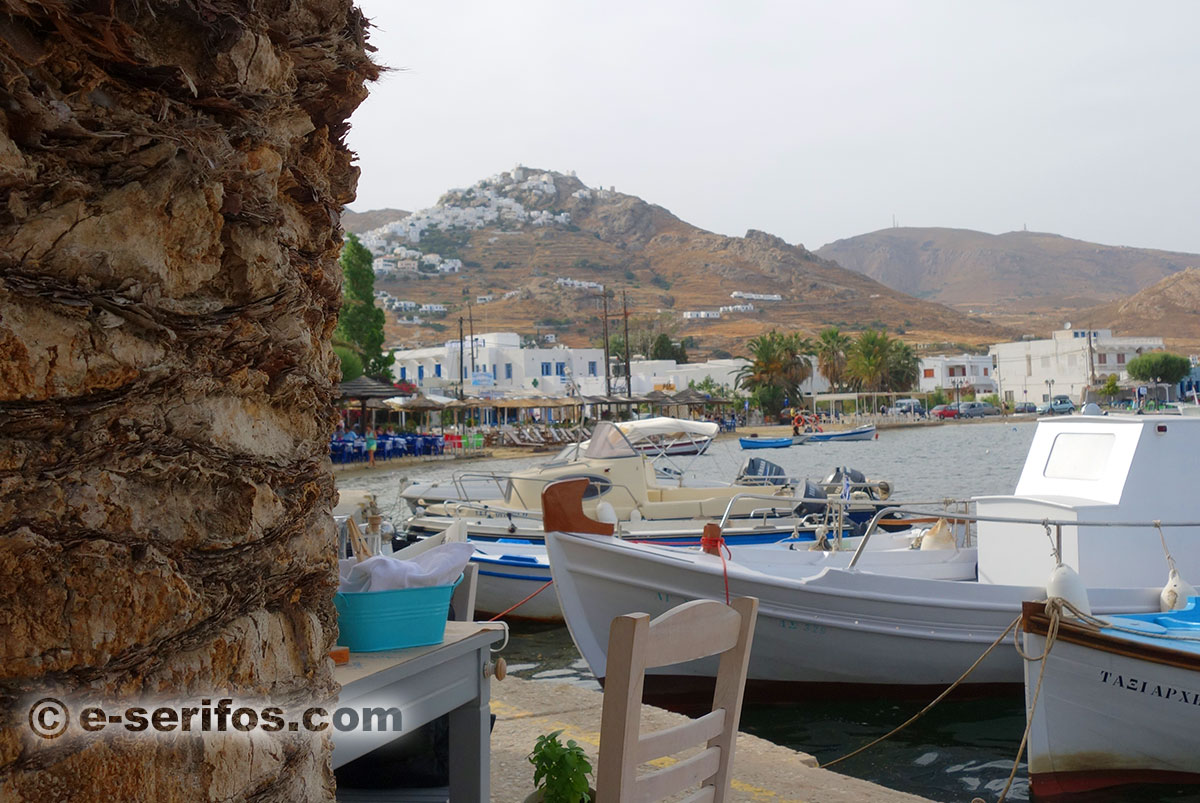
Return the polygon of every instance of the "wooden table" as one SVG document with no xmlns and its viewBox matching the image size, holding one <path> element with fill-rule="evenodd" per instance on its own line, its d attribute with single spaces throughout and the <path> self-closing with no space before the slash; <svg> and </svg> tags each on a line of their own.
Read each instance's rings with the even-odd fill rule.
<svg viewBox="0 0 1200 803">
<path fill-rule="evenodd" d="M 448 621 L 444 641 L 439 645 L 378 652 L 351 653 L 349 663 L 335 668 L 334 677 L 342 686 L 337 706 L 361 709 L 365 707 L 394 707 L 400 709 L 402 730 L 381 732 L 339 732 L 334 735 L 333 767 L 343 765 L 444 714 L 449 713 L 450 799 L 457 802 L 490 800 L 490 683 L 483 670 L 489 659 L 490 647 L 504 637 L 503 624 Z"/>
</svg>

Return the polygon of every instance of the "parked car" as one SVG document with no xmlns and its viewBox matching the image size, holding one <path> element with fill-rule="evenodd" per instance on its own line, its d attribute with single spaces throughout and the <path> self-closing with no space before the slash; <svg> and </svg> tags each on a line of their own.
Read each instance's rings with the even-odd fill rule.
<svg viewBox="0 0 1200 803">
<path fill-rule="evenodd" d="M 963 418 L 972 418 L 992 415 L 996 415 L 1000 412 L 990 403 L 978 401 L 970 401 L 959 404 L 958 417 Z"/>
<path fill-rule="evenodd" d="M 926 410 L 920 401 L 916 399 L 899 399 L 895 403 L 888 411 L 891 415 L 913 415 L 917 417 L 924 417 L 926 414 Z"/>
<path fill-rule="evenodd" d="M 1030 402 L 1022 402 L 1016 404 L 1014 407 L 1014 413 L 1020 414 L 1025 413 L 1037 413 L 1037 404 Z"/>
<path fill-rule="evenodd" d="M 1053 401 L 1037 406 L 1037 413 L 1040 415 L 1047 415 L 1070 414 L 1075 411 L 1075 404 L 1069 399 L 1056 397 Z"/>
<path fill-rule="evenodd" d="M 958 414 L 959 403 L 949 403 L 951 404 L 937 405 L 931 410 L 930 415 L 940 419 L 957 418 Z"/>
</svg>

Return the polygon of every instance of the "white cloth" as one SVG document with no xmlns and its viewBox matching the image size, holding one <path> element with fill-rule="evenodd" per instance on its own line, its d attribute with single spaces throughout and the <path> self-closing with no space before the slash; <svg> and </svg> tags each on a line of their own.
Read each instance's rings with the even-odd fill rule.
<svg viewBox="0 0 1200 803">
<path fill-rule="evenodd" d="M 475 550 L 474 545 L 467 543 L 448 543 L 434 547 L 412 559 L 398 560 L 388 556 L 374 556 L 360 563 L 352 559 L 339 560 L 340 591 L 347 592 L 380 591 L 453 584 L 461 574 Z"/>
</svg>

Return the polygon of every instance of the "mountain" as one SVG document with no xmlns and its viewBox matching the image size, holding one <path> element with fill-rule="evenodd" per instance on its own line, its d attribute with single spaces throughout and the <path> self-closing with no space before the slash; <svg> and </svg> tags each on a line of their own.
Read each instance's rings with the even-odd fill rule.
<svg viewBox="0 0 1200 803">
<path fill-rule="evenodd" d="M 1164 336 L 1169 348 L 1195 353 L 1200 345 L 1200 268 L 1189 268 L 1173 274 L 1125 299 L 1086 310 L 1073 318 L 1082 326 L 1096 328 L 1111 328 L 1118 334 L 1136 336 Z"/>
<path fill-rule="evenodd" d="M 597 339 L 602 329 L 600 296 L 594 291 L 562 285 L 558 278 L 601 283 L 616 294 L 610 300 L 610 314 L 619 312 L 623 294 L 627 296 L 631 316 L 660 318 L 679 337 L 695 337 L 699 354 L 720 350 L 739 352 L 747 339 L 774 328 L 814 333 L 831 324 L 850 332 L 870 326 L 883 326 L 911 341 L 984 343 L 1006 338 L 1010 333 L 991 323 L 933 302 L 915 299 L 767 233 L 751 230 L 743 237 L 728 237 L 701 230 L 661 207 L 611 188 L 590 188 L 573 175 L 518 167 L 465 188 L 448 191 L 434 206 L 369 234 L 382 251 L 400 247 L 462 260 L 461 273 L 415 275 L 376 283 L 399 299 L 447 304 L 450 314 L 432 326 L 393 325 L 387 330 L 394 342 L 436 342 L 457 333 L 457 316 L 470 314 L 476 330 L 555 331 L 560 341 L 579 346 Z M 731 293 L 779 294 L 781 301 L 751 301 L 753 312 L 723 312 L 720 319 L 683 319 L 684 311 L 711 311 L 740 303 Z M 486 294 L 496 299 L 467 309 L 467 302 Z"/>
<path fill-rule="evenodd" d="M 1096 244 L 1045 233 L 1021 231 L 995 235 L 970 230 L 939 228 L 890 228 L 842 240 L 821 247 L 816 254 L 873 278 L 897 290 L 923 298 L 983 312 L 1083 309 L 1124 298 L 1185 268 L 1200 265 L 1200 255 Z"/>
<path fill-rule="evenodd" d="M 361 234 L 409 216 L 410 212 L 398 209 L 387 208 L 375 210 L 370 210 L 360 213 L 345 209 L 342 215 L 341 221 L 343 229 L 348 233 Z"/>
</svg>

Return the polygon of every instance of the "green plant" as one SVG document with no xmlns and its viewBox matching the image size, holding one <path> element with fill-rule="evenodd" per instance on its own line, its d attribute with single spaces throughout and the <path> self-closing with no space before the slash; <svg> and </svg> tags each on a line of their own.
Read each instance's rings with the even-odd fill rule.
<svg viewBox="0 0 1200 803">
<path fill-rule="evenodd" d="M 558 730 L 538 737 L 534 748 L 527 758 L 534 767 L 534 785 L 542 792 L 544 803 L 579 803 L 590 799 L 588 775 L 593 771 L 583 749 L 573 740 L 568 740 L 564 746 L 558 738 L 562 731 Z"/>
</svg>

